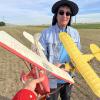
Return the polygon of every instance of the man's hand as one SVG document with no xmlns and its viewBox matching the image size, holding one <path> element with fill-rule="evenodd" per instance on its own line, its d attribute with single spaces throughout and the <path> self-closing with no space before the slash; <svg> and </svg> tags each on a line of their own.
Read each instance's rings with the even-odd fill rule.
<svg viewBox="0 0 100 100">
<path fill-rule="evenodd" d="M 34 91 L 36 87 L 36 84 L 42 82 L 44 79 L 44 77 L 40 77 L 42 78 L 35 79 L 31 81 L 26 82 L 24 89 L 27 89 L 32 91 L 32 93 L 33 91 L 36 96 L 38 94 Z"/>
</svg>

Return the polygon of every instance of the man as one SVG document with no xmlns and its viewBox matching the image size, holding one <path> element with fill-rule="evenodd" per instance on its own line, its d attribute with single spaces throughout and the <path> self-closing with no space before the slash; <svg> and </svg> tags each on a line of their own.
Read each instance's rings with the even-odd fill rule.
<svg viewBox="0 0 100 100">
<path fill-rule="evenodd" d="M 42 45 L 43 46 L 45 50 L 44 52 L 48 60 L 52 63 L 56 65 L 63 64 L 71 61 L 70 60 L 70 59 L 67 52 L 65 50 L 62 44 L 59 39 L 59 33 L 65 31 L 63 32 L 67 32 L 66 34 L 68 33 L 72 38 L 78 47 L 79 49 L 80 47 L 80 38 L 79 34 L 76 29 L 72 28 L 71 25 L 71 17 L 76 15 L 77 14 L 79 9 L 76 3 L 73 2 L 68 0 L 59 0 L 61 1 L 57 1 L 52 7 L 52 13 L 54 14 L 52 22 L 52 26 L 51 26 L 47 29 L 46 29 L 41 33 L 40 40 L 39 40 Z M 58 98 L 58 93 L 57 93 L 59 90 L 60 94 L 61 100 L 70 100 L 71 91 L 71 87 L 72 87 L 69 83 L 63 82 L 65 81 L 61 80 L 56 81 L 58 80 L 53 76 L 50 74 L 47 76 L 49 77 L 50 85 L 51 92 L 54 91 L 54 93 L 51 93 L 50 98 L 46 100 L 57 100 Z M 63 88 L 59 88 L 59 86 L 61 87 Z M 58 88 L 57 86 L 58 84 Z"/>
</svg>

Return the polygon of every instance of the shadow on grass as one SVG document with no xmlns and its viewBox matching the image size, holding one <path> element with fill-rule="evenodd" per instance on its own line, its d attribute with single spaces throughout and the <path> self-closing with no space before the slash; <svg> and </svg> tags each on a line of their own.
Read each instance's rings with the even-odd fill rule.
<svg viewBox="0 0 100 100">
<path fill-rule="evenodd" d="M 2 96 L 0 94 L 0 100 L 10 100 L 8 97 Z"/>
</svg>

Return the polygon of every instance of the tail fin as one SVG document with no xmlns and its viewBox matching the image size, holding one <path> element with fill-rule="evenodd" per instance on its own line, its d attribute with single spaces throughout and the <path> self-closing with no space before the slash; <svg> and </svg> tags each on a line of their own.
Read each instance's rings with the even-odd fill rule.
<svg viewBox="0 0 100 100">
<path fill-rule="evenodd" d="M 100 61 L 100 48 L 95 44 L 90 44 L 90 48 L 92 52 L 92 53 L 94 56 L 94 58 L 95 56 L 97 60 Z"/>
</svg>

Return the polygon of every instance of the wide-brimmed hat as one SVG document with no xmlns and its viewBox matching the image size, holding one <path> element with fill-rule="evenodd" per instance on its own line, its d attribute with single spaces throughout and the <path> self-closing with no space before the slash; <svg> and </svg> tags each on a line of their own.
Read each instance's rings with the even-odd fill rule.
<svg viewBox="0 0 100 100">
<path fill-rule="evenodd" d="M 57 12 L 59 8 L 60 7 L 64 5 L 68 6 L 70 9 L 72 14 L 70 15 L 74 16 L 78 13 L 79 9 L 77 4 L 71 1 L 67 0 L 59 0 L 61 1 L 57 1 L 52 7 L 52 13 L 55 13 L 53 14 L 57 13 Z"/>
</svg>

